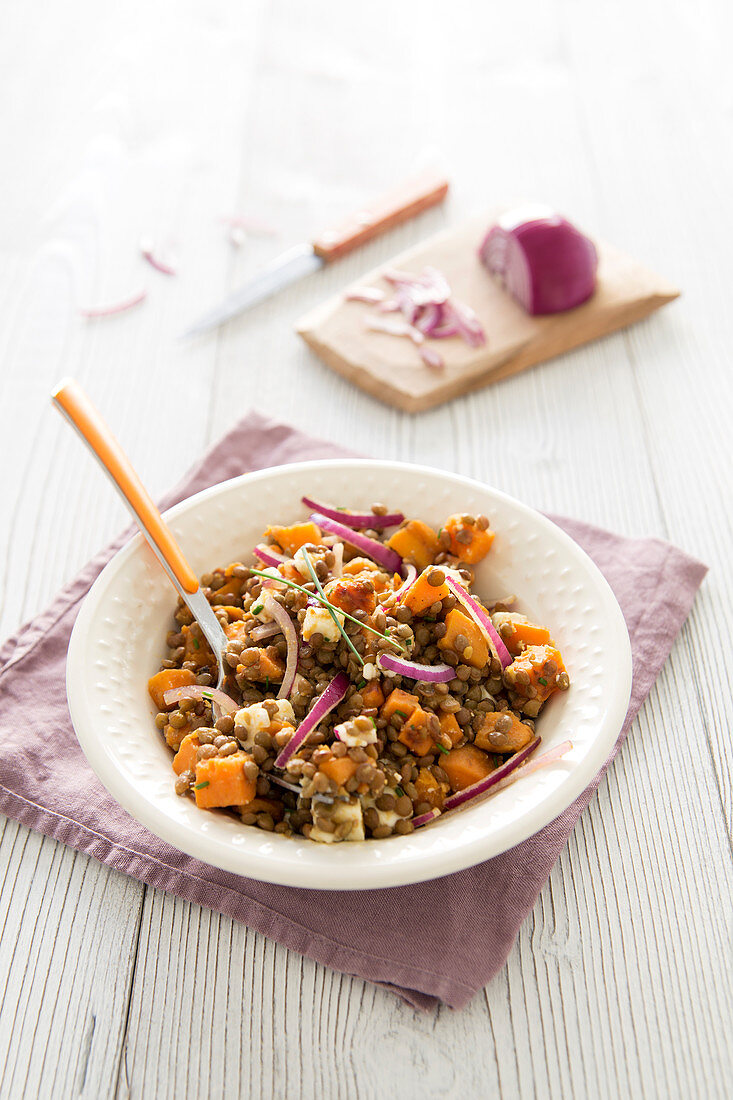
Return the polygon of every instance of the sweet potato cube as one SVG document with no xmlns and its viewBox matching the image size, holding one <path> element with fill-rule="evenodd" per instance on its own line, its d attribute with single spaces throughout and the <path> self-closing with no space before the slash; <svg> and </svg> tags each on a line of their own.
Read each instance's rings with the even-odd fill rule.
<svg viewBox="0 0 733 1100">
<path fill-rule="evenodd" d="M 481 723 L 474 740 L 476 746 L 488 752 L 505 753 L 513 753 L 525 747 L 532 739 L 534 735 L 530 729 L 512 711 L 494 711 L 481 715 Z"/>
<path fill-rule="evenodd" d="M 462 739 L 463 735 L 461 728 L 454 714 L 450 713 L 441 713 L 439 717 L 440 728 L 442 733 L 447 734 L 451 739 L 454 746 Z"/>
<path fill-rule="evenodd" d="M 500 612 L 491 617 L 511 655 L 518 656 L 523 647 L 547 644 L 550 640 L 550 634 L 548 629 L 531 622 L 525 616 L 515 613 Z"/>
<path fill-rule="evenodd" d="M 281 548 L 286 555 L 293 557 L 299 548 L 307 544 L 322 545 L 322 537 L 320 529 L 312 520 L 289 526 L 269 526 L 265 532 L 265 537 L 273 539 Z"/>
<path fill-rule="evenodd" d="M 489 775 L 495 768 L 494 763 L 485 752 L 471 744 L 455 748 L 441 758 L 440 765 L 448 776 L 452 792 L 463 790 Z"/>
<path fill-rule="evenodd" d="M 404 596 L 401 602 L 412 611 L 413 615 L 421 615 L 435 603 L 441 600 L 450 594 L 447 582 L 434 587 L 428 580 L 433 571 L 433 566 L 428 566 L 415 580 Z"/>
<path fill-rule="evenodd" d="M 379 681 L 375 679 L 367 682 L 366 686 L 360 691 L 365 709 L 380 708 L 384 702 L 384 695 L 380 685 Z"/>
<path fill-rule="evenodd" d="M 419 770 L 418 776 L 414 784 L 417 790 L 419 801 L 426 801 L 434 808 L 442 809 L 444 800 L 445 792 L 442 786 L 427 768 L 422 767 Z"/>
<path fill-rule="evenodd" d="M 427 755 L 435 750 L 435 743 L 428 729 L 428 715 L 420 706 L 416 706 L 411 712 L 401 729 L 397 739 L 418 757 Z"/>
<path fill-rule="evenodd" d="M 443 528 L 448 534 L 451 540 L 449 549 L 451 554 L 468 564 L 475 564 L 482 560 L 489 552 L 495 536 L 494 531 L 480 529 L 476 523 L 470 524 L 465 523 L 461 514 L 454 514 L 446 520 Z"/>
<path fill-rule="evenodd" d="M 460 660 L 478 669 L 483 669 L 490 660 L 490 654 L 488 645 L 478 625 L 461 610 L 455 608 L 448 613 L 445 620 L 446 633 L 438 642 L 439 649 L 450 649 L 457 653 Z M 457 639 L 461 636 L 467 639 L 470 649 L 470 653 L 460 649 L 457 644 Z"/>
<path fill-rule="evenodd" d="M 184 625 L 181 629 L 184 639 L 184 660 L 192 663 L 201 668 L 216 665 L 216 660 L 213 653 L 208 644 L 198 623 L 194 623 L 190 625 Z"/>
<path fill-rule="evenodd" d="M 436 556 L 439 552 L 440 546 L 437 534 L 430 526 L 419 520 L 411 520 L 391 536 L 386 545 L 397 552 L 404 560 L 415 565 L 418 569 L 422 570 L 433 564 Z"/>
<path fill-rule="evenodd" d="M 200 743 L 194 732 L 186 735 L 181 742 L 180 746 L 176 755 L 173 760 L 172 765 L 174 772 L 179 775 L 186 771 L 195 771 L 197 751 L 200 746 Z"/>
<path fill-rule="evenodd" d="M 358 576 L 344 577 L 333 581 L 326 587 L 326 594 L 331 604 L 353 616 L 359 610 L 366 612 L 370 616 L 376 608 L 376 594 L 374 585 L 370 578 Z"/>
<path fill-rule="evenodd" d="M 552 645 L 535 645 L 527 647 L 505 670 L 504 676 L 507 686 L 519 695 L 528 695 L 528 686 L 534 688 L 536 694 L 531 697 L 543 704 L 558 688 L 558 676 L 565 671 L 560 651 Z M 516 676 L 519 671 L 526 672 L 529 678 L 529 684 L 517 681 Z"/>
<path fill-rule="evenodd" d="M 236 752 L 226 757 L 213 757 L 200 762 L 196 766 L 196 782 L 194 788 L 197 807 L 208 808 L 243 805 L 251 801 L 256 793 L 256 782 L 246 779 L 243 768 L 245 763 L 249 758 L 244 752 Z"/>
<path fill-rule="evenodd" d="M 419 700 L 417 696 L 408 693 L 401 689 L 394 689 L 387 698 L 380 711 L 381 717 L 388 721 L 394 714 L 399 712 L 400 716 L 406 720 L 414 708 L 419 705 Z"/>
<path fill-rule="evenodd" d="M 167 745 L 177 753 L 185 737 L 192 732 L 191 722 L 187 721 L 183 727 L 178 728 L 168 724 L 165 726 L 163 731 L 165 739 Z"/>
<path fill-rule="evenodd" d="M 173 668 L 160 671 L 148 680 L 148 690 L 150 695 L 159 711 L 169 710 L 178 705 L 176 703 L 166 704 L 164 700 L 164 694 L 169 690 L 181 687 L 195 685 L 197 676 L 190 670 Z"/>
<path fill-rule="evenodd" d="M 354 775 L 358 767 L 357 763 L 347 756 L 339 757 L 333 756 L 320 765 L 320 769 L 339 786 L 344 786 Z"/>
</svg>

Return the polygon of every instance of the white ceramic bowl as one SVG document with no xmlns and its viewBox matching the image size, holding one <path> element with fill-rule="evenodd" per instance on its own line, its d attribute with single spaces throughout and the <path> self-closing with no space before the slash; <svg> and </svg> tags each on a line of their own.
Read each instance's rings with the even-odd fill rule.
<svg viewBox="0 0 733 1100">
<path fill-rule="evenodd" d="M 542 515 L 502 493 L 474 481 L 425 467 L 369 460 L 342 460 L 303 463 L 239 477 L 199 493 L 170 510 L 166 516 L 197 573 L 237 560 L 252 561 L 250 551 L 268 523 L 289 522 L 306 514 L 300 498 L 305 495 L 359 509 L 378 499 L 437 526 L 454 511 L 488 514 L 497 536 L 489 556 L 478 568 L 475 589 L 485 600 L 517 593 L 520 609 L 548 627 L 562 651 L 572 688 L 549 701 L 538 724 L 542 751 L 570 738 L 574 749 L 560 761 L 519 782 L 482 803 L 402 837 L 326 846 L 245 827 L 224 813 L 198 810 L 189 799 L 175 796 L 170 754 L 157 731 L 145 681 L 158 667 L 175 604 L 175 593 L 139 534 L 113 558 L 92 587 L 77 618 L 68 653 L 67 692 L 75 730 L 89 762 L 110 793 L 135 818 L 172 845 L 205 862 L 243 876 L 300 887 L 338 889 L 389 887 L 437 877 L 475 864 L 516 845 L 549 823 L 575 799 L 603 764 L 621 728 L 631 689 L 631 655 L 627 631 L 619 606 L 601 573 L 575 542 Z"/>
</svg>

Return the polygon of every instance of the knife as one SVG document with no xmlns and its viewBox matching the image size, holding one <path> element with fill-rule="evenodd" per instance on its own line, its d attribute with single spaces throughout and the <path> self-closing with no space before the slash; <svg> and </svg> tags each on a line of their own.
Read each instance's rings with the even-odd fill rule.
<svg viewBox="0 0 733 1100">
<path fill-rule="evenodd" d="M 330 229 L 323 232 L 310 243 L 300 244 L 275 259 L 247 284 L 233 292 L 183 333 L 183 337 L 196 336 L 218 326 L 294 282 L 321 269 L 326 265 L 346 255 L 357 247 L 442 201 L 448 192 L 449 182 L 437 172 L 427 171 L 389 192 Z"/>
</svg>

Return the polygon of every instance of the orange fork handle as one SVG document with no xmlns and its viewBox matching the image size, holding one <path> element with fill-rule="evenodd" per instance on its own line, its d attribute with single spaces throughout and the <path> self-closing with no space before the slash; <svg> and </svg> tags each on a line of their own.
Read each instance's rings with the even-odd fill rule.
<svg viewBox="0 0 733 1100">
<path fill-rule="evenodd" d="M 185 592 L 194 594 L 199 588 L 198 579 L 188 563 L 181 549 L 140 480 L 126 455 L 95 407 L 79 384 L 70 379 L 62 383 L 52 396 L 55 403 L 78 431 L 91 450 L 108 472 L 135 515 L 148 540 L 154 545 Z"/>
</svg>

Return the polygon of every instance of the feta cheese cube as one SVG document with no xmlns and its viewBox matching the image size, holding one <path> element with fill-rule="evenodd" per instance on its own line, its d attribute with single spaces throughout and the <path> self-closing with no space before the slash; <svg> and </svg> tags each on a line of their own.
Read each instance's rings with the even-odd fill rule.
<svg viewBox="0 0 733 1100">
<path fill-rule="evenodd" d="M 320 633 L 326 642 L 337 642 L 340 637 L 339 629 L 326 608 L 309 606 L 306 611 L 305 618 L 302 627 L 302 636 L 304 641 L 308 642 L 314 633 Z M 343 628 L 345 619 L 343 614 L 337 611 L 336 615 Z"/>
</svg>

